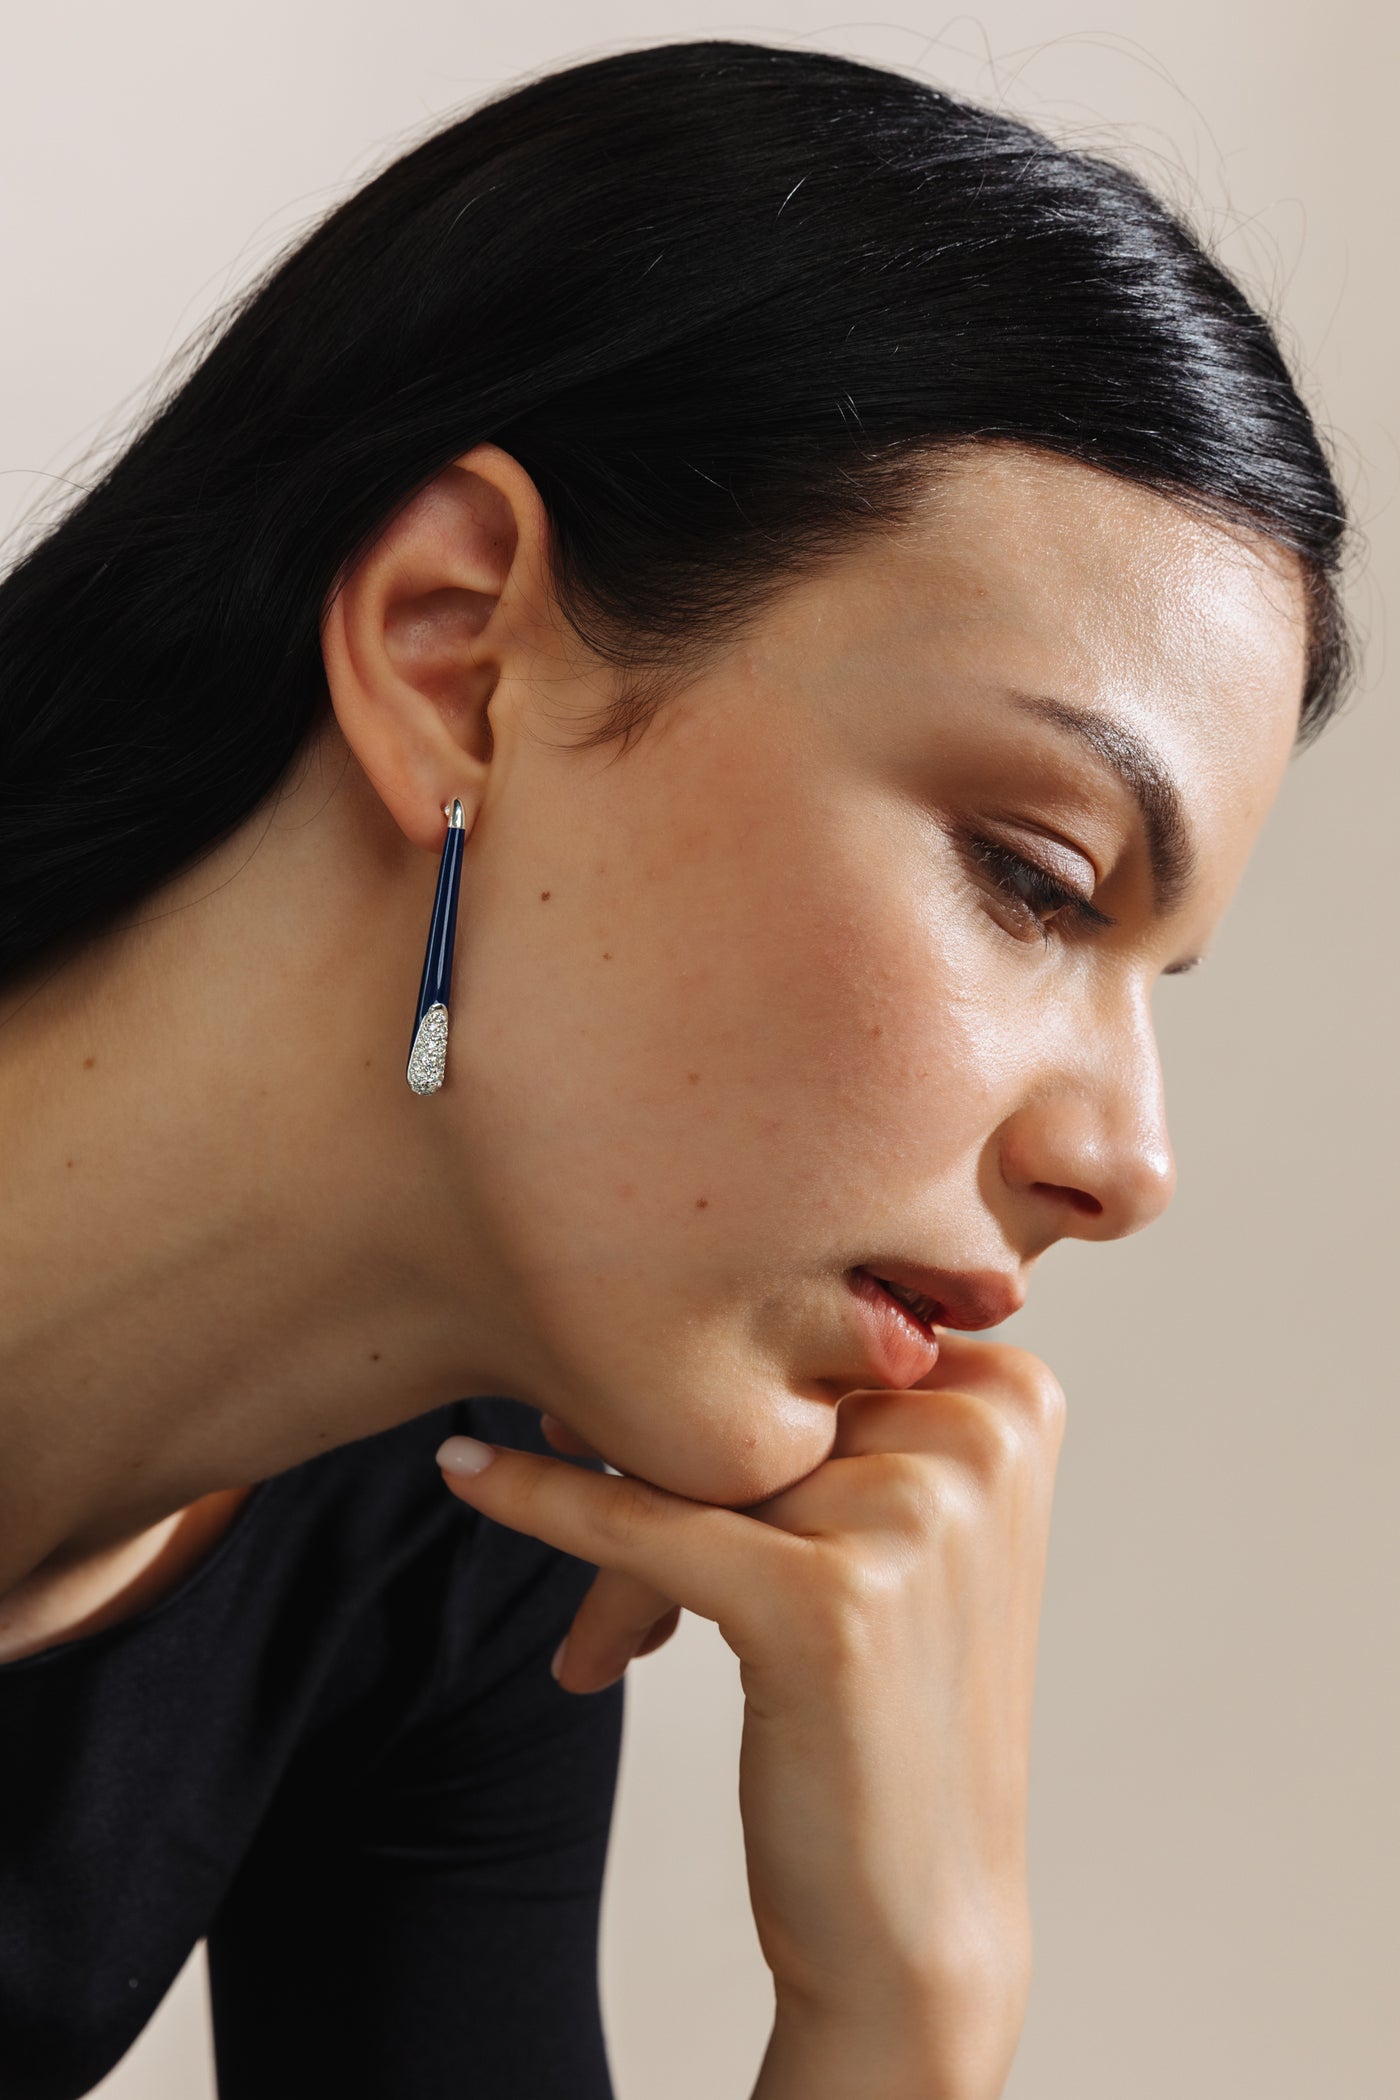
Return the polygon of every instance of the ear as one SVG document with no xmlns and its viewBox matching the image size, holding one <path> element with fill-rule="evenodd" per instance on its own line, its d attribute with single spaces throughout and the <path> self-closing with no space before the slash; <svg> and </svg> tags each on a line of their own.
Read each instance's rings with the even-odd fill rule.
<svg viewBox="0 0 1400 2100">
<path fill-rule="evenodd" d="M 515 460 L 495 446 L 484 443 L 445 468 L 398 513 L 345 577 L 322 619 L 322 652 L 332 704 L 343 736 L 405 836 L 423 848 L 440 848 L 445 832 L 444 808 L 458 798 L 470 830 L 485 794 L 496 739 L 490 705 L 504 674 L 538 653 L 543 626 L 550 624 L 546 512 L 534 484 Z"/>
</svg>

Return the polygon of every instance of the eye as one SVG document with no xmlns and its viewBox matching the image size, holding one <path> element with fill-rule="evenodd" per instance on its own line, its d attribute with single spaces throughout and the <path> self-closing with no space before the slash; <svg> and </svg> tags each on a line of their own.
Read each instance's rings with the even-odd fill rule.
<svg viewBox="0 0 1400 2100">
<path fill-rule="evenodd" d="M 993 885 L 1009 932 L 1024 941 L 1038 936 L 1049 942 L 1051 922 L 1065 914 L 1078 927 L 1109 927 L 1116 922 L 1094 906 L 1086 894 L 1076 891 L 1045 869 L 998 841 L 970 835 L 963 844 L 976 870 Z"/>
</svg>

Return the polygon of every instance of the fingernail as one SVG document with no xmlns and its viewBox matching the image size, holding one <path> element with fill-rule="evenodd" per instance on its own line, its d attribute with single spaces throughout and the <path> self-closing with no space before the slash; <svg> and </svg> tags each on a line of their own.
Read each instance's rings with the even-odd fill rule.
<svg viewBox="0 0 1400 2100">
<path fill-rule="evenodd" d="M 436 1462 L 443 1472 L 460 1477 L 478 1474 L 492 1462 L 497 1453 L 491 1445 L 465 1435 L 457 1435 L 447 1439 L 436 1452 Z"/>
<path fill-rule="evenodd" d="M 550 1665 L 551 1674 L 558 1682 L 562 1670 L 567 1644 L 567 1635 L 555 1652 Z"/>
</svg>

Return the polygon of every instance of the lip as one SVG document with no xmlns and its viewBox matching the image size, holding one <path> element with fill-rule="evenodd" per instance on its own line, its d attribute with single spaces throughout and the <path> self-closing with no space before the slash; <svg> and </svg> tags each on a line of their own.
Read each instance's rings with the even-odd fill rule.
<svg viewBox="0 0 1400 2100">
<path fill-rule="evenodd" d="M 938 1360 L 939 1346 L 931 1326 L 887 1291 L 874 1273 L 862 1267 L 847 1272 L 846 1283 L 858 1311 L 865 1366 L 876 1386 L 903 1390 L 931 1371 Z"/>
<path fill-rule="evenodd" d="M 932 1302 L 931 1325 L 976 1332 L 999 1324 L 1021 1309 L 1027 1299 L 1024 1284 L 1016 1277 L 993 1271 L 950 1272 L 895 1260 L 871 1259 L 852 1274 L 864 1274 L 893 1283 Z"/>
<path fill-rule="evenodd" d="M 848 1270 L 845 1281 L 858 1310 L 868 1369 L 880 1386 L 903 1390 L 930 1373 L 939 1358 L 938 1326 L 970 1332 L 999 1324 L 1024 1304 L 1025 1292 L 1018 1280 L 993 1272 L 945 1272 L 901 1262 L 873 1262 Z M 925 1308 L 910 1308 L 884 1286 L 893 1283 L 927 1301 Z"/>
</svg>

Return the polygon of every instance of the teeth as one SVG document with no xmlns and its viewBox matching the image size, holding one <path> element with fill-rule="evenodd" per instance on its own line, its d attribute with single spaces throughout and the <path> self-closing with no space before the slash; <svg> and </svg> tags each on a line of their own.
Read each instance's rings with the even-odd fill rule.
<svg viewBox="0 0 1400 2100">
<path fill-rule="evenodd" d="M 935 1309 L 933 1301 L 909 1288 L 883 1278 L 879 1279 L 885 1288 L 924 1322 L 932 1325 Z"/>
</svg>

